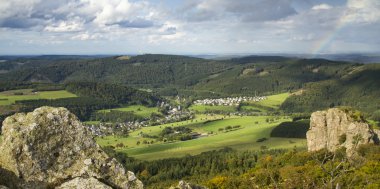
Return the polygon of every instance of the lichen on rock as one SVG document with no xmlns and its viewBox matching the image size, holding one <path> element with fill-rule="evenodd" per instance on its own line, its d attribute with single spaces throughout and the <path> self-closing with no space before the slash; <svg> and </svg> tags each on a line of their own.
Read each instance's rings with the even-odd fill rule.
<svg viewBox="0 0 380 189">
<path fill-rule="evenodd" d="M 357 111 L 347 111 L 347 109 L 336 108 L 332 108 L 325 111 L 319 111 L 315 112 L 311 115 L 310 122 L 310 128 L 306 135 L 307 135 L 307 145 L 309 151 L 315 151 L 320 150 L 325 148 L 330 151 L 334 151 L 340 148 L 345 148 L 348 156 L 353 155 L 358 146 L 362 144 L 375 143 L 377 136 L 368 124 L 358 115 Z"/>
<path fill-rule="evenodd" d="M 3 135 L 3 140 L 0 146 L 0 167 L 5 170 L 12 173 L 24 182 L 16 186 L 23 188 L 50 188 L 58 186 L 73 179 L 93 178 L 102 181 L 104 184 L 114 188 L 143 188 L 143 184 L 136 178 L 132 172 L 126 172 L 123 166 L 113 158 L 109 157 L 96 143 L 91 135 L 74 114 L 70 113 L 66 108 L 41 107 L 27 114 L 19 113 L 4 119 L 2 131 Z M 130 180 L 132 174 L 135 179 Z"/>
</svg>

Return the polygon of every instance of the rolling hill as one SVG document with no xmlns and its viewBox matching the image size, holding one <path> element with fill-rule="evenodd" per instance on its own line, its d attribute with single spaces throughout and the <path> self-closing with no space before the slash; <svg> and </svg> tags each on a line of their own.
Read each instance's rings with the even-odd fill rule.
<svg viewBox="0 0 380 189">
<path fill-rule="evenodd" d="M 81 81 L 123 84 L 137 88 L 143 88 L 150 89 L 164 96 L 174 96 L 178 95 L 196 98 L 246 95 L 250 96 L 274 94 L 285 92 L 295 93 L 284 104 L 281 109 L 287 112 L 308 112 L 333 106 L 347 105 L 356 107 L 370 114 L 378 108 L 377 98 L 372 98 L 380 93 L 379 84 L 380 69 L 378 64 L 359 64 L 321 59 L 305 59 L 274 56 L 252 56 L 222 60 L 214 60 L 183 56 L 171 55 L 146 54 L 127 58 L 109 57 L 80 58 L 76 59 L 64 58 L 60 59 L 56 57 L 51 59 L 45 57 L 32 59 L 22 58 L 2 62 L 3 71 L 0 75 L 1 81 L 22 83 L 29 82 L 68 83 Z"/>
</svg>

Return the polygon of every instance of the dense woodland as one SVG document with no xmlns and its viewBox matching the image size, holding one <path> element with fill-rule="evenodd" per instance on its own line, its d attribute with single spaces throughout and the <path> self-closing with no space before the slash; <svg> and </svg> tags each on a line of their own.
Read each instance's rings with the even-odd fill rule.
<svg viewBox="0 0 380 189">
<path fill-rule="evenodd" d="M 282 109 L 288 112 L 311 112 L 320 109 L 337 106 L 351 106 L 356 108 L 367 114 L 367 117 L 371 117 L 375 112 L 380 109 L 379 97 L 380 93 L 380 65 L 376 64 L 377 65 L 365 65 L 357 67 L 345 75 L 344 75 L 338 79 L 331 79 L 319 82 L 314 82 L 306 84 L 301 95 L 294 95 L 287 99 L 282 105 Z"/>
<path fill-rule="evenodd" d="M 94 98 L 101 99 L 109 103 L 114 103 L 123 105 L 134 104 L 141 104 L 147 106 L 156 106 L 157 102 L 162 99 L 158 97 L 147 92 L 137 90 L 133 88 L 121 85 L 104 83 L 84 82 L 76 82 L 72 83 L 67 83 L 65 89 L 79 96 L 91 97 Z"/>
</svg>

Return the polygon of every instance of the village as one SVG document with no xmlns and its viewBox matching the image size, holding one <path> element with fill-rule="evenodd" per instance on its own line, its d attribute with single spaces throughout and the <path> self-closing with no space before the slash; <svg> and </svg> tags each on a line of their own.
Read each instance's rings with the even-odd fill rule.
<svg viewBox="0 0 380 189">
<path fill-rule="evenodd" d="M 86 124 L 90 132 L 95 136 L 102 136 L 115 135 L 126 136 L 130 132 L 139 129 L 143 127 L 159 125 L 187 120 L 194 118 L 194 114 L 187 110 L 182 110 L 180 105 L 175 107 L 163 102 L 159 107 L 164 110 L 165 115 L 161 116 L 152 116 L 141 121 L 130 121 L 114 123 L 109 123 L 101 122 L 98 124 Z"/>
<path fill-rule="evenodd" d="M 245 97 L 232 97 L 213 99 L 209 99 L 197 100 L 193 102 L 193 104 L 198 105 L 203 105 L 218 106 L 222 105 L 227 106 L 238 106 L 240 103 L 249 101 L 256 102 L 267 99 L 267 97 L 266 96 L 254 97 L 249 97 L 243 96 Z"/>
</svg>

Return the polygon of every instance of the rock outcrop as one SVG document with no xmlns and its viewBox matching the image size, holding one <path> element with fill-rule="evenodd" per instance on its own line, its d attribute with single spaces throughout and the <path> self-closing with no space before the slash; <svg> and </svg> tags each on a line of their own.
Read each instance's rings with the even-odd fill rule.
<svg viewBox="0 0 380 189">
<path fill-rule="evenodd" d="M 79 177 L 64 183 L 60 186 L 55 188 L 58 189 L 113 189 L 109 186 L 108 186 L 94 178 L 90 178 L 86 179 Z"/>
<path fill-rule="evenodd" d="M 307 137 L 307 145 L 309 151 L 316 151 L 325 148 L 330 151 L 334 151 L 342 147 L 346 148 L 346 153 L 350 156 L 355 153 L 355 149 L 362 144 L 374 143 L 378 140 L 376 138 L 377 136 L 371 128 L 361 117 L 358 112 L 353 110 L 341 108 L 332 108 L 325 111 L 319 111 L 315 112 L 311 115 L 310 122 L 310 128 L 306 135 Z"/>
<path fill-rule="evenodd" d="M 70 188 L 78 183 L 82 184 L 80 188 L 143 188 L 143 184 L 136 178 L 132 172 L 126 172 L 123 166 L 113 158 L 111 158 L 98 146 L 87 130 L 77 118 L 77 117 L 64 108 L 41 107 L 27 114 L 21 113 L 16 114 L 5 119 L 2 127 L 3 140 L 0 146 L 0 175 L 7 175 L 9 178 L 5 184 L 0 178 L 0 184 L 13 188 Z"/>
<path fill-rule="evenodd" d="M 175 187 L 168 188 L 171 189 L 208 189 L 205 187 L 189 183 L 182 180 L 178 182 L 180 183 Z"/>
</svg>

